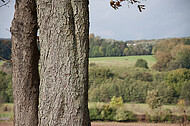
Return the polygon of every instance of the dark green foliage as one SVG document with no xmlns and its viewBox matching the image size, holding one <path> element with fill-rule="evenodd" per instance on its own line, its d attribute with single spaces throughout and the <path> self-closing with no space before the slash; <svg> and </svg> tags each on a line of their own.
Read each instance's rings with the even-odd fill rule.
<svg viewBox="0 0 190 126">
<path fill-rule="evenodd" d="M 95 108 L 89 108 L 89 112 L 90 120 L 102 120 L 101 115 L 101 109 Z"/>
<path fill-rule="evenodd" d="M 190 38 L 184 39 L 186 38 L 181 39 L 183 40 L 184 45 L 190 45 Z"/>
<path fill-rule="evenodd" d="M 180 99 L 183 99 L 187 101 L 187 103 L 188 101 L 190 105 L 190 81 L 185 81 L 182 86 L 180 95 Z"/>
<path fill-rule="evenodd" d="M 190 83 L 187 83 L 190 79 L 190 70 L 188 69 L 179 69 L 175 70 L 168 72 L 166 76 L 165 77 L 165 82 L 169 85 L 174 89 L 174 95 L 175 97 L 179 97 L 181 93 L 182 89 L 183 85 L 184 87 L 184 83 L 186 83 L 185 85 L 187 85 Z"/>
<path fill-rule="evenodd" d="M 125 41 L 127 42 L 113 40 L 111 39 L 102 39 L 98 36 L 95 37 L 94 34 L 91 34 L 90 37 L 90 44 L 89 57 L 102 57 L 121 56 L 138 55 L 151 55 L 153 47 L 155 44 L 153 40 L 149 40 L 133 41 Z M 152 42 L 153 43 L 148 43 L 148 42 Z"/>
<path fill-rule="evenodd" d="M 147 91 L 156 90 L 157 90 L 157 97 L 158 95 L 160 101 L 164 104 L 175 104 L 177 103 L 179 99 L 188 99 L 189 97 L 189 90 L 190 71 L 187 69 L 180 69 L 168 72 L 160 72 L 152 71 L 148 69 L 140 68 L 136 67 L 132 68 L 125 68 L 124 72 L 117 72 L 109 69 L 105 67 L 100 67 L 96 65 L 91 65 L 89 71 L 89 80 L 90 84 L 89 93 L 89 101 L 92 102 L 110 102 L 110 100 L 113 96 L 118 97 L 122 97 L 124 103 L 127 102 L 146 103 L 147 93 Z"/>
<path fill-rule="evenodd" d="M 119 122 L 130 121 L 136 121 L 137 120 L 135 114 L 133 112 L 125 110 L 124 108 L 118 108 L 116 111 L 116 115 L 114 116 L 114 120 Z"/>
<path fill-rule="evenodd" d="M 1 71 L 0 72 L 0 96 L 1 102 L 13 102 L 12 87 L 11 79 L 11 75 L 7 75 L 7 74 Z"/>
<path fill-rule="evenodd" d="M 10 60 L 11 56 L 11 49 L 10 49 L 12 45 L 11 40 L 0 40 L 0 57 L 1 57 L 5 59 Z"/>
<path fill-rule="evenodd" d="M 190 46 L 187 46 L 185 47 L 178 51 L 178 52 L 175 58 L 175 62 L 178 63 L 178 68 L 185 68 L 190 69 Z"/>
<path fill-rule="evenodd" d="M 99 107 L 89 108 L 90 117 L 91 121 L 95 120 L 114 121 L 119 121 L 117 122 L 126 121 L 133 121 L 137 120 L 135 114 L 132 112 L 128 111 L 121 107 L 112 107 L 108 104 L 106 105 L 104 105 L 98 108 Z"/>
<path fill-rule="evenodd" d="M 89 109 L 90 115 L 90 119 L 93 120 L 106 120 L 113 121 L 114 119 L 114 117 L 116 113 L 116 108 L 110 107 L 110 105 L 103 105 L 102 107 L 98 108 L 91 108 Z"/>
<path fill-rule="evenodd" d="M 142 59 L 138 59 L 135 64 L 135 67 L 139 67 L 148 69 L 148 64 L 146 60 Z"/>
</svg>

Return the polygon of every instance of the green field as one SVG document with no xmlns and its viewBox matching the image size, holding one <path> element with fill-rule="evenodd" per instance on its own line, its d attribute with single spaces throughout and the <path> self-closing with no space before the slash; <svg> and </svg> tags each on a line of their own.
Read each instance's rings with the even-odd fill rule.
<svg viewBox="0 0 190 126">
<path fill-rule="evenodd" d="M 103 57 L 93 58 L 89 58 L 89 63 L 96 63 L 94 64 L 101 66 L 114 67 L 118 66 L 116 67 L 132 67 L 134 66 L 136 61 L 139 59 L 143 59 L 147 61 L 148 62 L 148 66 L 151 67 L 152 67 L 152 65 L 156 63 L 156 59 L 152 56 L 154 55 L 145 55 L 141 56 L 131 56 L 115 57 Z"/>
</svg>

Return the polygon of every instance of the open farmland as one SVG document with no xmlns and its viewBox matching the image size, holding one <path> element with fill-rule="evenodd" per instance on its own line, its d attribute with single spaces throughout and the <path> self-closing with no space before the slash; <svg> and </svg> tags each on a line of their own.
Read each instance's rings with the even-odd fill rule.
<svg viewBox="0 0 190 126">
<path fill-rule="evenodd" d="M 100 66 L 115 67 L 113 66 L 122 67 L 134 67 L 135 63 L 138 59 L 143 59 L 147 61 L 148 62 L 148 66 L 151 67 L 152 67 L 152 65 L 156 63 L 156 59 L 152 56 L 154 55 L 144 55 L 142 56 L 131 56 L 115 57 L 103 57 L 93 58 L 89 58 L 89 63 L 95 63 L 95 64 Z"/>
</svg>

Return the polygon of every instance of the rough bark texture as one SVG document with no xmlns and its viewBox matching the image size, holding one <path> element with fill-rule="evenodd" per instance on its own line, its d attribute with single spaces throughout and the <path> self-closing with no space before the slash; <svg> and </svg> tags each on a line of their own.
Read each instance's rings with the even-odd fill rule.
<svg viewBox="0 0 190 126">
<path fill-rule="evenodd" d="M 38 107 L 39 85 L 39 79 L 38 68 L 39 52 L 38 50 L 36 41 L 37 37 L 37 16 L 35 0 L 16 0 L 15 7 L 15 11 L 14 18 L 12 22 L 11 32 L 12 36 L 12 67 L 13 65 L 12 74 L 12 80 L 14 100 L 14 125 L 17 126 L 37 126 L 38 124 Z"/>
<path fill-rule="evenodd" d="M 90 126 L 88 107 L 88 65 L 89 27 L 89 19 L 88 4 L 88 0 L 61 0 L 57 1 L 53 0 L 37 0 L 38 15 L 39 31 L 41 50 L 41 70 L 39 105 L 39 126 Z"/>
</svg>

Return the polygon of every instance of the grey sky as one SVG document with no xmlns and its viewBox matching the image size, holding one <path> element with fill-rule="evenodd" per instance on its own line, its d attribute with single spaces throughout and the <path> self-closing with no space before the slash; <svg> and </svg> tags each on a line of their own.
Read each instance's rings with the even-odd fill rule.
<svg viewBox="0 0 190 126">
<path fill-rule="evenodd" d="M 165 38 L 178 37 L 185 37 L 190 36 L 190 0 L 146 0 L 145 5 L 146 3 L 146 9 L 144 12 L 140 13 L 136 7 L 137 6 L 131 6 L 128 9 L 126 2 L 121 3 L 123 5 L 119 10 L 115 10 L 109 6 L 109 0 L 90 0 L 90 32 L 100 36 L 103 38 L 110 38 L 120 40 L 126 40 L 149 39 Z M 13 1 L 12 0 L 8 7 L 0 7 L 0 38 L 10 38 L 10 33 L 5 29 L 9 29 L 11 25 L 11 21 L 13 17 L 14 9 Z"/>
</svg>

